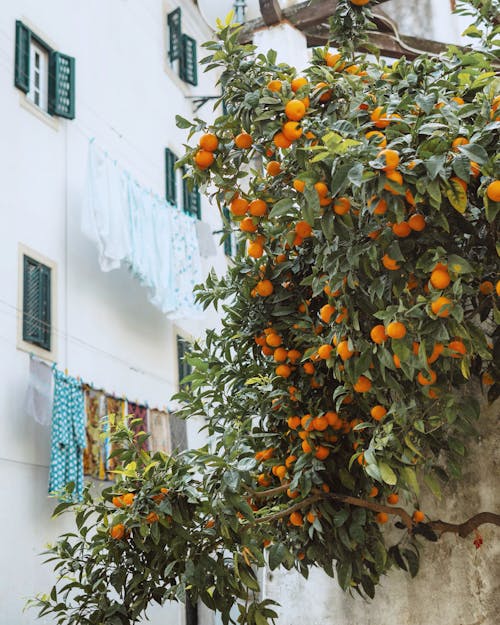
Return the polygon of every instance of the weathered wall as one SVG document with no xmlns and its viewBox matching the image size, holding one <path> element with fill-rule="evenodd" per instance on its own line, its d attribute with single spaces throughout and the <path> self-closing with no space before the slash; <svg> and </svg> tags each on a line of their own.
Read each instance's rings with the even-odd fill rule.
<svg viewBox="0 0 500 625">
<path fill-rule="evenodd" d="M 473 544 L 473 536 L 463 539 L 446 533 L 437 544 L 422 541 L 420 571 L 414 580 L 401 570 L 394 570 L 380 583 L 373 601 L 364 601 L 357 596 L 353 598 L 343 592 L 336 582 L 317 569 L 312 571 L 308 581 L 297 574 L 279 570 L 267 574 L 265 595 L 281 601 L 279 625 L 355 625 L 498 625 L 500 610 L 500 528 L 486 524 L 479 529 L 485 543 L 478 551 Z M 492 406 L 485 406 L 478 427 L 481 436 L 471 446 L 463 464 L 463 480 L 444 487 L 442 502 L 436 501 L 427 489 L 423 487 L 421 506 L 431 519 L 439 519 L 451 522 L 462 522 L 479 511 L 500 512 L 500 492 L 497 486 L 497 479 L 500 472 L 500 435 L 498 431 L 500 401 Z"/>
</svg>

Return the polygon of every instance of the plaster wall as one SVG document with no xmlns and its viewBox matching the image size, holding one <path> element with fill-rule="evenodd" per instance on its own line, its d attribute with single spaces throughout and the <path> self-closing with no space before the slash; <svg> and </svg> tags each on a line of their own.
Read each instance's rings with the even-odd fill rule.
<svg viewBox="0 0 500 625">
<path fill-rule="evenodd" d="M 160 408 L 167 405 L 177 385 L 176 333 L 200 337 L 205 327 L 217 324 L 216 314 L 208 312 L 200 320 L 180 319 L 172 322 L 149 303 L 147 293 L 125 268 L 104 274 L 98 266 L 97 247 L 79 229 L 89 141 L 91 137 L 142 185 L 164 197 L 164 150 L 167 146 L 181 156 L 187 132 L 175 128 L 175 114 L 193 118 L 192 96 L 217 95 L 214 75 L 205 76 L 199 67 L 199 85 L 193 88 L 181 81 L 167 60 L 166 15 L 182 3 L 182 29 L 200 44 L 211 36 L 192 1 L 120 0 L 69 2 L 62 0 L 3 0 L 0 5 L 0 214 L 2 219 L 0 254 L 0 533 L 3 537 L 0 562 L 0 624 L 11 625 L 49 624 L 48 618 L 37 621 L 35 611 L 22 612 L 25 598 L 50 589 L 53 577 L 38 555 L 49 542 L 69 527 L 70 519 L 50 519 L 56 501 L 47 497 L 50 431 L 27 417 L 23 407 L 29 368 L 29 354 L 16 348 L 18 314 L 18 244 L 24 244 L 55 262 L 57 270 L 55 340 L 58 366 L 106 391 Z M 76 118 L 70 121 L 34 112 L 14 83 L 15 25 L 16 18 L 27 24 L 51 46 L 76 58 Z M 182 623 L 182 611 L 176 607 L 152 610 L 152 624 Z M 204 273 L 213 266 L 221 274 L 227 263 L 216 236 L 217 255 L 204 260 Z M 202 218 L 216 230 L 220 229 L 219 213 L 203 199 Z M 187 423 L 190 445 L 200 447 L 199 422 Z M 210 120 L 211 102 L 198 113 Z"/>
</svg>

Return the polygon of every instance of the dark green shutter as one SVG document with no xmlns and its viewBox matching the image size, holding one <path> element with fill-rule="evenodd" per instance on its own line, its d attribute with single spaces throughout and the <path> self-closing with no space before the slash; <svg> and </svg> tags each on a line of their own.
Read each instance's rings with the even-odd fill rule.
<svg viewBox="0 0 500 625">
<path fill-rule="evenodd" d="M 59 52 L 51 51 L 49 65 L 49 91 L 48 112 L 52 115 L 57 115 L 69 119 L 74 119 L 75 115 L 75 59 Z"/>
<path fill-rule="evenodd" d="M 165 150 L 165 173 L 166 187 L 165 196 L 168 203 L 175 204 L 176 202 L 176 176 L 175 165 L 177 158 L 175 154 L 167 147 Z"/>
<path fill-rule="evenodd" d="M 191 373 L 192 369 L 191 365 L 186 361 L 185 356 L 189 350 L 190 342 L 177 335 L 177 346 L 178 368 L 178 372 L 179 388 L 183 388 L 190 385 L 188 384 L 182 384 L 182 380 Z"/>
<path fill-rule="evenodd" d="M 194 86 L 198 85 L 197 76 L 197 53 L 196 40 L 183 33 L 181 40 L 180 72 L 180 76 L 182 80 Z"/>
<path fill-rule="evenodd" d="M 226 238 L 224 238 L 224 251 L 225 255 L 230 257 L 233 255 L 232 234 L 231 232 L 226 233 Z M 230 225 L 231 222 L 230 212 L 227 207 L 223 207 L 223 214 Z"/>
<path fill-rule="evenodd" d="M 190 215 L 195 216 L 199 219 L 201 219 L 201 197 L 198 187 L 195 183 L 190 191 L 190 184 L 187 179 L 183 178 L 183 208 L 184 212 Z"/>
<path fill-rule="evenodd" d="M 23 267 L 23 340 L 36 345 L 50 351 L 51 345 L 51 269 L 39 262 L 27 256 L 24 256 Z"/>
<path fill-rule="evenodd" d="M 17 20 L 16 23 L 15 61 L 15 86 L 23 91 L 24 93 L 28 93 L 29 89 L 30 59 L 30 40 L 31 36 L 30 31 L 23 23 Z"/>
<path fill-rule="evenodd" d="M 181 11 L 180 7 L 169 13 L 167 17 L 167 21 L 169 32 L 169 58 L 171 62 L 181 57 L 181 39 L 182 35 L 181 30 Z"/>
<path fill-rule="evenodd" d="M 190 598 L 190 594 L 186 593 L 185 614 L 185 625 L 198 625 L 198 608 L 197 604 Z"/>
</svg>

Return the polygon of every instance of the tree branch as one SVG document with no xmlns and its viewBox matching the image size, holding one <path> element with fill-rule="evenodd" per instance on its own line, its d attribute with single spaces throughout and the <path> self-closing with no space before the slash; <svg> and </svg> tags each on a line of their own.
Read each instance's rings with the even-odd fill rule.
<svg viewBox="0 0 500 625">
<path fill-rule="evenodd" d="M 500 515 L 489 512 L 482 512 L 473 516 L 464 522 L 462 523 L 456 524 L 445 522 L 440 520 L 428 522 L 427 525 L 435 531 L 441 534 L 448 532 L 458 534 L 460 537 L 465 538 L 482 524 L 492 524 L 500 526 Z"/>
<path fill-rule="evenodd" d="M 338 495 L 334 493 L 325 493 L 325 497 L 367 509 L 379 512 L 384 512 L 388 514 L 400 516 L 399 517 L 410 532 L 413 527 L 413 521 L 410 515 L 401 507 L 388 506 L 354 497 L 343 495 Z"/>
</svg>

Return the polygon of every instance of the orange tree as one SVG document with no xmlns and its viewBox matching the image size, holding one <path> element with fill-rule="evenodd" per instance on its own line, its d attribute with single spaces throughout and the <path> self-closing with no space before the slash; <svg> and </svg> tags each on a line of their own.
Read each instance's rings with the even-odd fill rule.
<svg viewBox="0 0 500 625">
<path fill-rule="evenodd" d="M 208 332 L 202 344 L 194 345 L 189 359 L 194 368 L 178 398 L 186 403 L 185 414 L 205 415 L 211 446 L 172 457 L 146 454 L 125 428 L 115 433 L 116 452 L 124 467 L 115 483 L 94 500 L 88 489 L 76 513 L 77 532 L 64 535 L 48 552 L 60 577 L 50 594 L 37 599 L 42 614 L 55 613 L 60 624 L 136 623 L 151 601 L 199 599 L 230 621 L 230 608 L 237 603 L 240 623 L 262 625 L 275 616 L 271 599 L 259 600 L 256 566 L 295 568 L 306 576 L 311 566 L 320 566 L 344 588 L 372 597 L 380 577 L 393 565 L 417 574 L 421 539 L 435 541 L 447 530 L 464 537 L 486 522 L 500 524 L 500 516 L 483 511 L 458 526 L 433 519 L 432 510 L 420 511 L 419 495 L 423 483 L 439 498 L 441 482 L 459 478 L 468 440 L 475 435 L 480 406 L 471 391 L 471 377 L 479 380 L 492 401 L 498 396 L 498 254 L 500 86 L 495 76 L 497 30 L 487 18 L 496 3 L 474 0 L 478 18 L 470 33 L 481 39 L 482 52 L 451 50 L 440 58 L 401 59 L 390 66 L 355 53 L 352 45 L 370 19 L 370 4 L 340 0 L 332 30 L 343 45 L 339 53 L 317 48 L 309 67 L 298 77 L 294 68 L 277 63 L 275 52 L 255 55 L 254 46 L 238 44 L 239 27 L 222 24 L 216 41 L 208 43 L 207 69 L 220 69 L 226 110 L 211 126 L 178 118 L 179 125 L 203 136 L 180 162 L 221 208 L 230 207 L 223 237 L 236 230 L 241 249 L 224 277 L 211 276 L 197 294 L 200 303 L 223 308 L 222 330 Z M 400 531 L 399 539 L 387 540 L 382 526 L 390 520 Z"/>
</svg>

